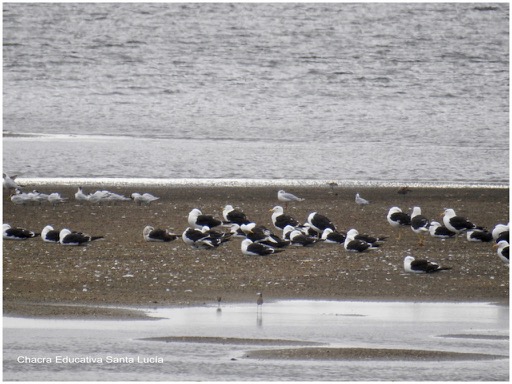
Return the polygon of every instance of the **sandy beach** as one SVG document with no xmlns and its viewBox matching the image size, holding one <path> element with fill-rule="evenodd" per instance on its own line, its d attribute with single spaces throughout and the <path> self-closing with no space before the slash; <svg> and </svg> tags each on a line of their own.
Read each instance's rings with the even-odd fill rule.
<svg viewBox="0 0 512 384">
<path fill-rule="evenodd" d="M 388 300 L 431 301 L 481 301 L 509 304 L 509 268 L 502 263 L 491 243 L 470 243 L 464 238 L 443 240 L 427 237 L 424 246 L 418 245 L 418 237 L 408 228 L 403 228 L 401 237 L 387 222 L 386 215 L 390 207 L 397 206 L 407 211 L 414 206 L 420 206 L 425 216 L 440 221 L 444 208 L 450 207 L 476 224 L 491 229 L 498 223 L 508 223 L 509 190 L 496 188 L 415 188 L 406 195 L 397 194 L 397 188 L 329 188 L 295 187 L 288 191 L 305 198 L 303 202 L 291 203 L 285 211 L 303 223 L 310 212 L 316 211 L 329 217 L 341 231 L 356 228 L 361 233 L 390 236 L 379 250 L 361 253 L 348 253 L 341 245 L 321 243 L 309 248 L 289 247 L 283 252 L 269 257 L 252 257 L 243 255 L 240 249 L 241 239 L 235 238 L 213 250 L 190 249 L 180 238 L 170 243 L 150 243 L 143 240 L 142 229 L 147 225 L 169 229 L 180 235 L 187 226 L 187 215 L 195 207 L 221 218 L 223 205 L 230 204 L 244 211 L 250 219 L 273 230 L 270 209 L 277 204 L 277 188 L 262 187 L 168 188 L 98 187 L 86 186 L 85 193 L 106 189 L 129 196 L 133 192 L 149 192 L 161 198 L 149 206 L 139 206 L 132 202 L 99 205 L 74 200 L 77 187 L 55 185 L 37 188 L 43 193 L 59 192 L 70 201 L 55 207 L 48 204 L 22 206 L 13 204 L 4 193 L 3 222 L 40 232 L 48 223 L 57 229 L 68 228 L 104 238 L 86 246 L 70 247 L 47 243 L 38 238 L 21 241 L 3 241 L 3 291 L 4 315 L 59 317 L 115 317 L 138 318 L 137 311 L 121 311 L 103 306 L 148 306 L 199 305 L 216 303 L 220 295 L 223 303 L 256 301 L 256 292 L 262 292 L 267 302 L 276 299 Z M 429 275 L 414 275 L 403 273 L 403 258 L 410 254 L 418 258 L 428 258 L 453 269 Z M 372 203 L 361 208 L 353 202 L 356 191 Z"/>
</svg>

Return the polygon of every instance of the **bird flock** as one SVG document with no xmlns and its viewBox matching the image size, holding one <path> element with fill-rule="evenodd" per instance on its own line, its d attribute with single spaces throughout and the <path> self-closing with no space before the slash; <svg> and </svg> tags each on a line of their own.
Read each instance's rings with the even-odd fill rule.
<svg viewBox="0 0 512 384">
<path fill-rule="evenodd" d="M 240 250 L 243 255 L 252 256 L 271 256 L 285 251 L 287 247 L 313 247 L 319 243 L 342 245 L 346 251 L 360 253 L 378 249 L 384 245 L 389 236 L 360 233 L 356 228 L 351 228 L 346 231 L 340 229 L 325 215 L 316 211 L 309 213 L 303 222 L 286 213 L 281 205 L 274 206 L 269 212 L 273 230 L 250 220 L 246 213 L 228 204 L 224 207 L 221 219 L 212 214 L 205 214 L 197 207 L 190 211 L 187 218 L 188 226 L 182 233 L 173 233 L 166 229 L 145 226 L 142 230 L 143 239 L 148 242 L 169 242 L 180 239 L 188 246 L 197 249 L 214 249 L 235 238 L 241 238 Z M 418 246 L 424 245 L 427 236 L 444 239 L 449 238 L 457 238 L 463 234 L 469 242 L 493 242 L 500 259 L 508 265 L 509 239 L 509 224 L 497 224 L 492 231 L 476 225 L 465 218 L 457 215 L 451 207 L 443 210 L 441 223 L 423 216 L 420 207 L 414 206 L 410 215 L 398 207 L 390 207 L 386 218 L 391 227 L 399 230 L 398 241 L 401 237 L 401 228 L 409 227 L 418 237 Z M 24 240 L 40 236 L 43 241 L 72 246 L 80 246 L 103 238 L 103 236 L 93 236 L 66 228 L 56 230 L 50 225 L 45 226 L 40 233 L 22 228 L 9 226 L 6 222 L 3 226 L 3 240 Z M 105 190 L 87 194 L 79 186 L 74 200 L 96 204 L 132 201 L 139 205 L 148 205 L 160 198 L 147 193 L 133 193 L 128 197 Z M 49 196 L 55 195 L 59 204 L 68 201 L 57 193 L 46 195 L 35 191 L 27 193 L 23 192 L 13 179 L 4 175 L 4 188 L 14 191 L 10 200 L 15 204 L 40 203 L 45 200 L 51 202 Z M 429 260 L 417 260 L 408 254 L 404 259 L 404 271 L 411 273 L 431 273 L 449 269 Z M 292 202 L 301 202 L 305 199 L 279 189 L 277 196 L 278 201 L 285 203 L 285 207 Z M 355 197 L 355 204 L 363 207 L 371 203 L 362 197 L 358 193 Z M 12 199 L 20 195 L 24 198 Z"/>
</svg>

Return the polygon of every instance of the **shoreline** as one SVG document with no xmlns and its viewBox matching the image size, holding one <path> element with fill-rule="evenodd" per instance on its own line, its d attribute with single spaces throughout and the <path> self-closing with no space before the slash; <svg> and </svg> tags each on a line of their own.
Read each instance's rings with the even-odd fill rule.
<svg viewBox="0 0 512 384">
<path fill-rule="evenodd" d="M 222 187 L 247 187 L 258 188 L 278 187 L 325 188 L 333 190 L 339 188 L 398 188 L 404 186 L 415 188 L 472 188 L 509 189 L 509 183 L 499 182 L 494 183 L 458 181 L 448 183 L 441 181 L 371 181 L 349 180 L 295 179 L 228 179 L 220 178 L 216 179 L 200 178 L 173 179 L 169 178 L 132 178 L 110 177 L 95 178 L 77 177 L 64 177 L 46 178 L 34 177 L 30 178 L 18 177 L 19 185 L 34 186 L 59 186 L 66 187 L 78 185 L 87 186 L 144 187 L 158 188 L 163 187 Z M 336 186 L 330 186 L 333 182 Z"/>
<path fill-rule="evenodd" d="M 221 217 L 222 207 L 228 203 L 243 210 L 250 219 L 278 233 L 271 223 L 269 210 L 280 203 L 276 199 L 277 187 L 169 187 L 97 186 L 128 196 L 133 192 L 149 192 L 161 198 L 149 206 L 137 206 L 132 201 L 106 205 L 77 202 L 73 197 L 78 187 L 55 184 L 37 187 L 43 193 L 59 192 L 70 200 L 54 208 L 48 204 L 19 206 L 10 202 L 4 192 L 4 223 L 39 231 L 48 223 L 57 228 L 66 227 L 106 238 L 82 247 L 68 247 L 44 242 L 39 238 L 22 241 L 4 241 L 4 315 L 23 314 L 30 316 L 74 316 L 75 309 L 63 309 L 64 305 L 180 306 L 217 304 L 217 297 L 221 295 L 223 303 L 256 301 L 256 292 L 263 292 L 266 300 L 295 300 L 434 301 L 488 302 L 509 305 L 509 271 L 489 243 L 470 243 L 464 238 L 442 240 L 428 237 L 425 246 L 418 246 L 417 236 L 407 227 L 398 241 L 398 232 L 387 223 L 386 215 L 389 208 L 396 205 L 406 211 L 414 205 L 420 206 L 427 217 L 440 221 L 439 213 L 447 206 L 490 230 L 495 224 L 508 222 L 509 202 L 508 188 L 413 188 L 407 195 L 399 195 L 396 187 L 287 187 L 289 191 L 307 200 L 289 205 L 285 212 L 303 221 L 309 212 L 317 211 L 329 217 L 341 231 L 356 227 L 361 233 L 390 236 L 379 250 L 360 254 L 347 252 L 341 245 L 321 243 L 309 248 L 287 247 L 284 252 L 272 257 L 251 257 L 242 255 L 238 237 L 213 250 L 197 250 L 188 247 L 179 239 L 169 243 L 147 243 L 141 238 L 144 225 L 167 228 L 180 234 L 188 226 L 187 215 L 196 206 L 206 213 Z M 430 275 L 411 275 L 403 272 L 403 259 L 407 254 L 436 261 L 453 269 Z M 356 191 L 372 203 L 362 208 L 353 203 Z M 94 186 L 88 186 L 85 193 L 94 192 Z M 95 316 L 102 316 L 97 309 Z"/>
</svg>

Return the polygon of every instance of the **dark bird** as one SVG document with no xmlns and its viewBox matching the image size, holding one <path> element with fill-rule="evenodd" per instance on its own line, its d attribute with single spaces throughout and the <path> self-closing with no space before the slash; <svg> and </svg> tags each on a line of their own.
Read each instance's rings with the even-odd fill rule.
<svg viewBox="0 0 512 384">
<path fill-rule="evenodd" d="M 347 251 L 358 252 L 363 252 L 369 249 L 377 249 L 373 245 L 363 240 L 354 238 L 358 235 L 358 231 L 354 229 L 350 229 L 347 233 L 347 236 L 344 243 L 344 247 Z"/>
<path fill-rule="evenodd" d="M 398 228 L 411 225 L 411 218 L 409 214 L 403 212 L 400 208 L 396 207 L 392 207 L 389 211 L 387 216 L 387 220 L 390 225 L 395 228 Z M 399 232 L 398 240 L 400 240 L 401 236 L 401 232 Z"/>
<path fill-rule="evenodd" d="M 270 255 L 284 251 L 283 249 L 276 249 L 266 245 L 259 243 L 252 242 L 250 239 L 244 239 L 241 244 L 241 249 L 243 254 L 251 256 L 266 256 Z"/>
<path fill-rule="evenodd" d="M 340 231 L 335 231 L 330 228 L 326 228 L 323 232 L 321 238 L 321 239 L 327 243 L 331 243 L 344 244 L 346 237 L 346 233 L 338 232 Z"/>
<path fill-rule="evenodd" d="M 40 233 L 17 227 L 12 227 L 8 224 L 3 224 L 3 239 L 8 240 L 25 240 L 27 239 L 36 237 L 40 235 Z"/>
<path fill-rule="evenodd" d="M 357 230 L 353 229 L 352 230 L 352 234 L 357 233 L 354 235 L 354 239 L 358 240 L 362 240 L 370 244 L 375 247 L 378 247 L 383 244 L 383 241 L 387 240 L 389 236 L 374 236 L 366 234 L 360 234 Z"/>
<path fill-rule="evenodd" d="M 457 234 L 459 234 L 467 230 L 471 229 L 476 228 L 476 225 L 472 223 L 467 219 L 461 216 L 457 216 L 454 210 L 450 208 L 445 209 L 443 217 L 443 223 L 448 229 Z"/>
<path fill-rule="evenodd" d="M 214 228 L 223 224 L 221 220 L 215 218 L 211 215 L 203 214 L 199 209 L 195 208 L 189 212 L 188 219 L 189 226 L 198 229 L 202 229 L 205 225 L 209 228 Z"/>
<path fill-rule="evenodd" d="M 473 228 L 475 229 L 471 229 L 466 232 L 466 236 L 468 241 L 477 242 L 492 242 L 493 238 L 492 233 L 482 228 Z"/>
<path fill-rule="evenodd" d="M 61 230 L 59 236 L 60 240 L 59 241 L 61 245 L 76 246 L 83 245 L 96 240 L 104 238 L 101 236 L 92 236 L 84 234 L 80 232 L 75 232 L 65 228 Z"/>
<path fill-rule="evenodd" d="M 263 302 L 263 298 L 262 293 L 257 293 L 258 296 L 257 301 L 257 308 L 262 308 Z"/>
<path fill-rule="evenodd" d="M 237 225 L 247 224 L 251 222 L 247 217 L 245 213 L 240 210 L 236 209 L 231 205 L 226 205 L 223 210 L 223 217 L 225 221 L 231 224 L 239 224 Z"/>
<path fill-rule="evenodd" d="M 493 246 L 497 248 L 497 253 L 500 258 L 504 263 L 509 264 L 509 244 L 506 240 L 502 240 Z"/>
<path fill-rule="evenodd" d="M 451 231 L 443 225 L 436 221 L 431 221 L 430 224 L 429 230 L 430 234 L 432 237 L 443 238 L 448 238 L 452 237 L 456 235 L 456 233 Z"/>
<path fill-rule="evenodd" d="M 424 245 L 424 241 L 423 234 L 429 233 L 429 229 L 430 223 L 429 219 L 422 215 L 420 207 L 414 206 L 411 216 L 411 227 L 412 231 L 418 235 L 419 240 L 418 245 Z"/>
<path fill-rule="evenodd" d="M 505 225 L 506 224 L 498 224 L 493 228 L 492 233 L 493 239 L 494 239 L 496 243 L 497 243 L 502 240 L 506 240 L 508 243 L 509 239 L 509 224 Z"/>
<path fill-rule="evenodd" d="M 313 238 L 304 234 L 303 232 L 297 229 L 293 229 L 288 233 L 290 244 L 294 246 L 301 246 L 305 247 L 314 245 L 317 241 L 317 238 Z"/>
<path fill-rule="evenodd" d="M 287 215 L 284 214 L 284 209 L 280 206 L 276 206 L 271 210 L 273 213 L 271 217 L 272 221 L 272 222 L 275 227 L 280 230 L 282 230 L 288 225 L 290 225 L 294 227 L 298 225 L 299 225 L 299 223 L 296 219 L 291 216 Z"/>
<path fill-rule="evenodd" d="M 210 249 L 215 248 L 225 242 L 229 241 L 233 233 L 224 233 L 211 230 L 206 225 L 200 229 L 193 228 L 187 227 L 182 235 L 182 239 L 184 243 L 195 248 L 202 249 Z"/>
<path fill-rule="evenodd" d="M 397 193 L 400 194 L 404 195 L 412 191 L 408 186 L 403 186 L 398 189 Z"/>
<path fill-rule="evenodd" d="M 437 272 L 443 270 L 450 270 L 452 267 L 441 267 L 435 262 L 429 261 L 425 259 L 420 259 L 416 260 L 413 256 L 406 256 L 404 260 L 404 268 L 405 272 L 412 273 L 430 273 Z"/>
<path fill-rule="evenodd" d="M 323 215 L 316 212 L 311 212 L 313 213 L 310 213 L 307 219 L 307 223 L 311 226 L 311 228 L 317 232 L 318 236 L 322 236 L 321 235 L 326 228 L 329 228 L 333 230 L 336 230 L 335 226 L 331 221 L 330 219 Z"/>
<path fill-rule="evenodd" d="M 151 226 L 146 226 L 143 230 L 143 237 L 145 241 L 150 242 L 169 242 L 175 240 L 180 236 L 171 233 L 166 229 L 155 228 Z"/>
<path fill-rule="evenodd" d="M 59 230 L 55 230 L 51 225 L 46 225 L 43 229 L 41 233 L 41 237 L 43 241 L 48 242 L 59 243 L 60 239 L 60 232 Z"/>
</svg>

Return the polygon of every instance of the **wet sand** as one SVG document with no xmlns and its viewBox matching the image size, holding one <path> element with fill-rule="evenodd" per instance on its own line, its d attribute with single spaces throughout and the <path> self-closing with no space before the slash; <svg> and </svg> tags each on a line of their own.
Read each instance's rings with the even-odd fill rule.
<svg viewBox="0 0 512 384">
<path fill-rule="evenodd" d="M 47 204 L 25 206 L 13 205 L 4 194 L 3 222 L 40 232 L 47 223 L 58 229 L 65 227 L 94 235 L 103 235 L 104 239 L 79 247 L 68 247 L 44 242 L 39 238 L 22 241 L 3 241 L 4 315 L 76 317 L 130 316 L 126 312 L 98 306 L 131 306 L 136 307 L 215 304 L 220 295 L 223 303 L 256 301 L 256 292 L 263 292 L 266 302 L 278 299 L 384 300 L 419 301 L 481 301 L 508 304 L 509 290 L 509 268 L 503 264 L 490 243 L 469 243 L 465 238 L 442 240 L 428 237 L 424 246 L 418 245 L 418 237 L 408 228 L 402 229 L 402 236 L 387 223 L 386 216 L 390 207 L 395 205 L 407 210 L 417 205 L 425 216 L 440 221 L 443 209 L 449 206 L 478 225 L 492 229 L 495 224 L 509 222 L 509 189 L 449 188 L 417 188 L 405 195 L 398 194 L 396 188 L 293 188 L 288 191 L 305 198 L 304 202 L 290 203 L 285 212 L 304 222 L 310 212 L 317 211 L 327 216 L 342 230 L 356 228 L 362 233 L 390 236 L 380 250 L 362 253 L 349 253 L 340 245 L 320 243 L 310 248 L 289 247 L 282 253 L 269 257 L 248 257 L 240 252 L 240 239 L 235 238 L 213 250 L 198 250 L 188 247 L 179 239 L 170 243 L 148 243 L 142 239 L 142 229 L 147 225 L 171 229 L 180 235 L 187 226 L 188 212 L 195 207 L 220 218 L 223 206 L 230 204 L 243 210 L 251 220 L 273 229 L 270 209 L 277 204 L 277 188 L 203 187 L 148 188 L 88 186 L 85 192 L 106 189 L 129 196 L 133 192 L 149 192 L 161 198 L 149 206 L 138 206 L 132 202 L 98 205 L 74 200 L 75 187 L 56 185 L 37 188 L 42 192 L 58 192 L 69 198 L 68 202 L 54 208 Z M 403 258 L 409 254 L 421 258 L 428 258 L 453 269 L 430 275 L 412 275 L 403 273 Z M 353 203 L 356 191 L 372 202 L 363 209 Z"/>
</svg>

